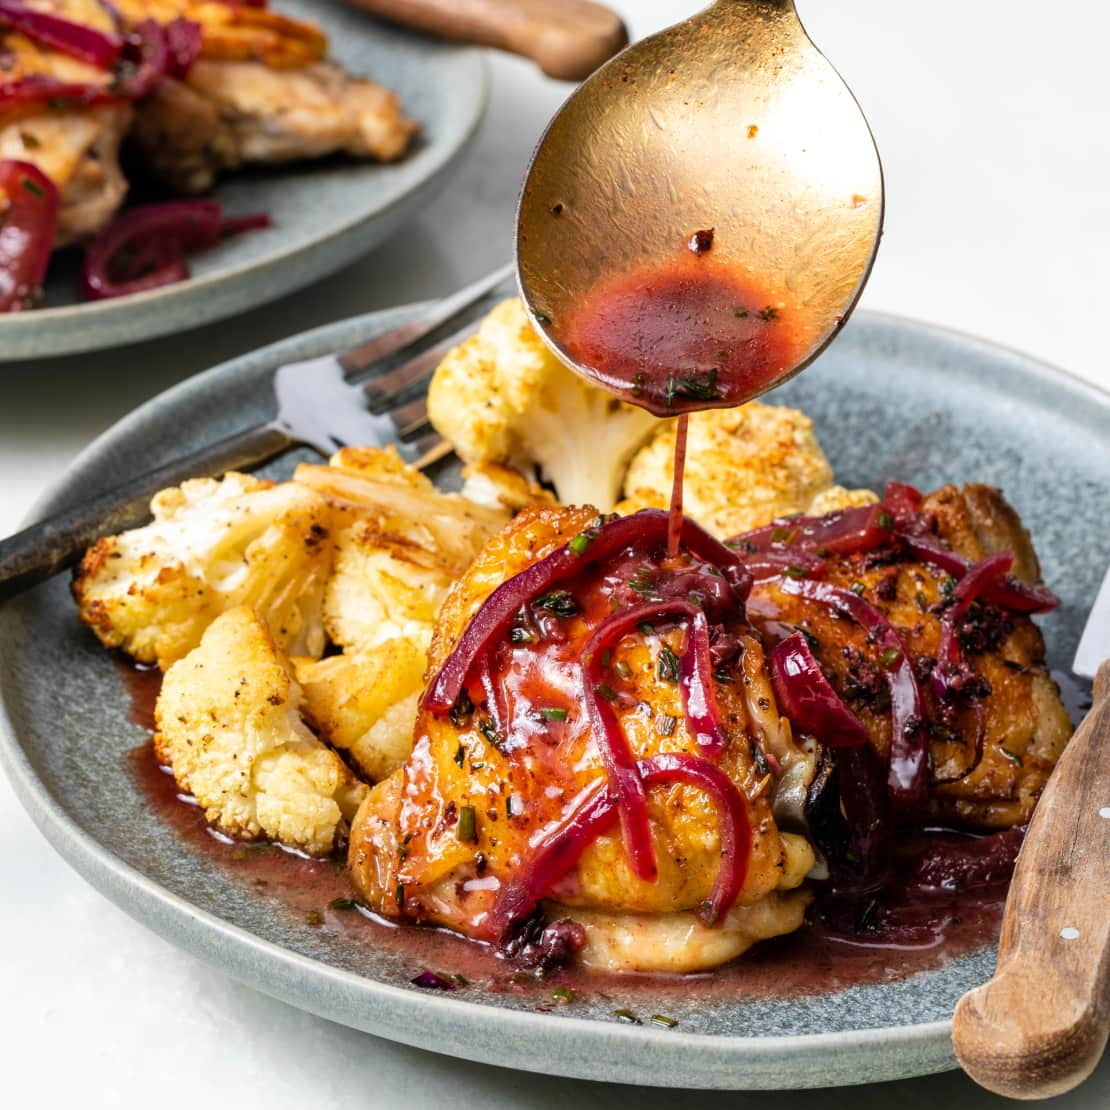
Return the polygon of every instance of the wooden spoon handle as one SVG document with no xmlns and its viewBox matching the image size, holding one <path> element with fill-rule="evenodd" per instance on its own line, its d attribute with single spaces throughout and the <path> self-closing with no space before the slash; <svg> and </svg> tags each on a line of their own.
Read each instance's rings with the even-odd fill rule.
<svg viewBox="0 0 1110 1110">
<path fill-rule="evenodd" d="M 582 80 L 627 44 L 629 36 L 618 14 L 589 0 L 408 0 L 346 0 L 382 18 L 457 41 L 494 47 L 532 58 L 548 76 L 566 80 Z"/>
<path fill-rule="evenodd" d="M 1006 904 L 995 975 L 988 983 L 967 993 L 956 1006 L 952 1034 L 956 1056 L 971 1078 L 992 1091 L 1014 1098 L 1042 1098 L 1063 1093 L 1084 1080 L 1099 1062 L 1110 1027 L 1110 664 L 1107 660 L 1097 672 L 1093 707 L 1067 746 L 1037 806 L 1020 854 Z"/>
</svg>

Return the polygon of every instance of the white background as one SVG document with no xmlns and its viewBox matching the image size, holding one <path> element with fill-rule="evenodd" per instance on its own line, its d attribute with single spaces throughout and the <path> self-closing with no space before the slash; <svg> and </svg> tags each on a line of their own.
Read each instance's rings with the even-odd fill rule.
<svg viewBox="0 0 1110 1110">
<path fill-rule="evenodd" d="M 1110 296 L 1109 9 L 1097 0 L 1060 5 L 1046 0 L 797 0 L 808 30 L 853 88 L 869 117 L 885 164 L 888 207 L 884 243 L 861 305 L 953 326 L 1018 348 L 1110 389 L 1105 330 Z M 20 1108 L 220 1106 L 274 1110 L 310 1105 L 534 1107 L 687 1106 L 705 1110 L 747 1102 L 770 1110 L 889 1106 L 983 1108 L 1004 1105 L 958 1074 L 841 1092 L 748 1096 L 646 1091 L 523 1075 L 425 1054 L 334 1026 L 239 986 L 145 931 L 89 888 L 46 846 L 0 777 L 0 1100 Z M 32 501 L 86 443 L 136 404 L 196 371 L 296 331 L 371 309 L 448 292 L 509 258 L 512 210 L 522 171 L 541 127 L 570 88 L 544 79 L 525 61 L 495 55 L 491 110 L 463 171 L 415 224 L 353 267 L 305 292 L 210 328 L 126 349 L 21 365 L 0 363 L 0 536 L 13 532 Z M 695 11 L 697 0 L 617 1 L 635 38 Z M 1110 1105 L 1110 1065 L 1106 1061 L 1088 1085 L 1055 1104 L 1068 1110 L 1093 1110 Z"/>
</svg>

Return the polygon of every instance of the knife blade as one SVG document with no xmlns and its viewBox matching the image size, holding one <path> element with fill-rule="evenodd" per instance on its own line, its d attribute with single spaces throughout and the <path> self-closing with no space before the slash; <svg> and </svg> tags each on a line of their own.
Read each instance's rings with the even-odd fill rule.
<svg viewBox="0 0 1110 1110">
<path fill-rule="evenodd" d="M 1100 664 L 1110 657 L 1110 566 L 1107 571 L 1093 605 L 1079 643 L 1073 664 L 1074 673 L 1092 680 Z"/>
</svg>

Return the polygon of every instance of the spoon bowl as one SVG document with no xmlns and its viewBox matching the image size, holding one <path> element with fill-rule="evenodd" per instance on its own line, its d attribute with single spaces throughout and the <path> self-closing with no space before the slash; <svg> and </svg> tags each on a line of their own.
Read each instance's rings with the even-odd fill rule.
<svg viewBox="0 0 1110 1110">
<path fill-rule="evenodd" d="M 842 79 L 806 35 L 791 0 L 720 0 L 694 17 L 625 49 L 581 85 L 552 120 L 534 154 L 520 196 L 516 229 L 517 272 L 524 301 L 537 329 L 572 368 L 621 392 L 621 384 L 573 341 L 571 323 L 589 294 L 630 273 L 651 274 L 677 261 L 690 268 L 698 257 L 764 290 L 757 301 L 735 309 L 791 317 L 792 342 L 764 379 L 698 399 L 713 404 L 738 404 L 797 373 L 821 351 L 853 309 L 870 271 L 881 234 L 884 205 L 882 171 L 874 141 L 861 109 Z M 673 411 L 660 397 L 628 396 L 657 412 Z M 648 329 L 639 342 L 644 349 L 659 345 Z"/>
</svg>

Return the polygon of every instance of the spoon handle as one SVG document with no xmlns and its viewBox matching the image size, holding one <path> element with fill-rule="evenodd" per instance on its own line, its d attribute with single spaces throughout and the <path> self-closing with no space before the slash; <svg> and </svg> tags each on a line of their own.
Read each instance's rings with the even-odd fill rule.
<svg viewBox="0 0 1110 1110">
<path fill-rule="evenodd" d="M 531 58 L 549 76 L 565 80 L 582 80 L 629 42 L 624 24 L 615 12 L 591 0 L 486 0 L 350 0 L 346 1 L 385 19 L 458 41 L 494 47 Z"/>
<path fill-rule="evenodd" d="M 1088 1076 L 1099 1061 L 1110 1029 L 1110 661 L 1105 661 L 1095 677 L 1093 706 L 1066 748 L 1036 808 L 1022 848 L 1007 899 L 995 975 L 989 982 L 967 993 L 957 1005 L 951 1030 L 955 1051 L 961 1065 L 976 1082 L 997 1093 L 1016 1098 L 1044 1098 L 1068 1091 Z"/>
</svg>

